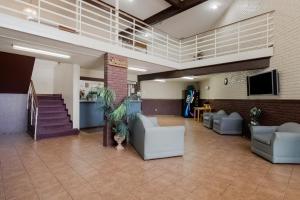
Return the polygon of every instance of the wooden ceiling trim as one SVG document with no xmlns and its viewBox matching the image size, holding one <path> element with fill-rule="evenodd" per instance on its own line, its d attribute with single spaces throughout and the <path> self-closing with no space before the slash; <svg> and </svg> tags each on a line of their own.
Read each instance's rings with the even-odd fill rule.
<svg viewBox="0 0 300 200">
<path fill-rule="evenodd" d="M 212 74 L 221 73 L 231 72 L 244 71 L 251 70 L 264 69 L 269 67 L 270 65 L 270 57 L 266 58 L 256 59 L 229 63 L 221 64 L 203 67 L 200 67 L 182 70 L 176 70 L 164 72 L 150 74 L 140 75 L 138 77 L 138 81 L 142 81 L 160 79 L 165 79 L 178 78 L 188 76 L 196 76 Z"/>
<path fill-rule="evenodd" d="M 177 0 L 164 0 L 167 2 L 172 5 L 172 6 L 150 17 L 144 20 L 144 22 L 150 25 L 156 24 L 160 22 L 176 15 L 191 8 L 207 1 L 208 0 L 187 0 L 183 1 Z"/>
</svg>

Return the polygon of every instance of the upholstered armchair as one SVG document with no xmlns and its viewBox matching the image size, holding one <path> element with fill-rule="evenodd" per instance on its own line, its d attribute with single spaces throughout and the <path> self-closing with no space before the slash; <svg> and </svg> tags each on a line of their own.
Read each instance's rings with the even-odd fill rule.
<svg viewBox="0 0 300 200">
<path fill-rule="evenodd" d="M 184 136 L 185 128 L 184 126 L 180 126 L 160 127 L 157 121 L 157 118 L 153 117 L 147 117 L 143 115 L 138 114 L 135 120 L 131 120 L 129 124 L 130 132 L 130 142 L 132 145 L 141 156 L 145 160 L 161 158 L 177 156 L 182 156 L 184 153 Z"/>
<path fill-rule="evenodd" d="M 300 124 L 296 123 L 286 123 L 280 126 L 253 126 L 251 129 L 251 150 L 255 153 L 268 160 L 273 163 L 300 163 Z"/>
<path fill-rule="evenodd" d="M 206 127 L 211 129 L 213 126 L 213 120 L 216 119 L 223 118 L 221 117 L 227 116 L 226 112 L 224 110 L 220 110 L 217 112 L 213 112 L 215 113 L 210 112 L 204 113 L 203 116 L 203 125 Z"/>
<path fill-rule="evenodd" d="M 213 130 L 220 134 L 222 134 L 227 135 L 225 134 L 232 135 L 241 135 L 242 133 L 242 126 L 243 120 L 239 113 L 234 112 L 230 114 L 231 115 L 221 117 L 213 120 Z"/>
</svg>

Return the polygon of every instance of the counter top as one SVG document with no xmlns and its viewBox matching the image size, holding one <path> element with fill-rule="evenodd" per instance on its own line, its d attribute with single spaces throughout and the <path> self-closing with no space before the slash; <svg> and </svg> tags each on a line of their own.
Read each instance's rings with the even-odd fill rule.
<svg viewBox="0 0 300 200">
<path fill-rule="evenodd" d="M 94 101 L 90 100 L 92 101 L 88 100 L 80 100 L 80 103 L 98 103 L 98 101 Z M 137 102 L 142 102 L 142 100 L 130 100 L 130 102 L 139 103 Z"/>
<path fill-rule="evenodd" d="M 80 103 L 97 103 L 97 101 L 93 101 L 85 100 L 80 100 Z"/>
</svg>

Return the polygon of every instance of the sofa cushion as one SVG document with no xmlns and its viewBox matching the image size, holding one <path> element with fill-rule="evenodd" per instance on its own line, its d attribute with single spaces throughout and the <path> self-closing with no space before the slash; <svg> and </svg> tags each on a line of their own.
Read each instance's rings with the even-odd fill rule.
<svg viewBox="0 0 300 200">
<path fill-rule="evenodd" d="M 204 120 L 208 120 L 212 117 L 210 116 L 204 116 L 203 118 Z"/>
<path fill-rule="evenodd" d="M 271 143 L 272 138 L 273 134 L 274 133 L 265 133 L 263 134 L 257 134 L 253 135 L 253 138 L 258 141 L 264 144 L 270 145 Z"/>
<path fill-rule="evenodd" d="M 300 124 L 292 122 L 288 122 L 290 123 L 286 123 L 278 127 L 277 131 L 280 132 L 287 132 L 300 133 Z"/>
<path fill-rule="evenodd" d="M 239 113 L 235 112 L 232 113 L 227 117 L 237 119 L 242 119 L 242 118 Z"/>
<path fill-rule="evenodd" d="M 226 112 L 224 110 L 220 110 L 216 113 L 214 114 L 221 115 L 226 115 Z"/>
</svg>

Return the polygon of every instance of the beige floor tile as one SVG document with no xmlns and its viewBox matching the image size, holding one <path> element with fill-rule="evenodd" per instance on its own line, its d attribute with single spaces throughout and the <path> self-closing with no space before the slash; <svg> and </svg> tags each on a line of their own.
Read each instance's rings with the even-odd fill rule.
<svg viewBox="0 0 300 200">
<path fill-rule="evenodd" d="M 300 181 L 300 167 L 296 165 L 274 165 L 250 152 L 250 142 L 242 137 L 224 136 L 216 134 L 211 130 L 204 128 L 201 124 L 190 119 L 185 119 L 178 117 L 161 117 L 158 122 L 163 126 L 174 125 L 185 125 L 186 129 L 185 138 L 185 156 L 181 157 L 143 161 L 131 146 L 127 146 L 125 151 L 119 152 L 112 148 L 106 148 L 101 145 L 101 134 L 85 133 L 75 136 L 56 138 L 35 142 L 26 135 L 0 136 L 0 167 L 1 171 L 0 188 L 0 199 L 22 199 L 63 200 L 67 199 L 108 200 L 184 200 L 230 200 L 294 200 L 299 199 Z"/>
</svg>

